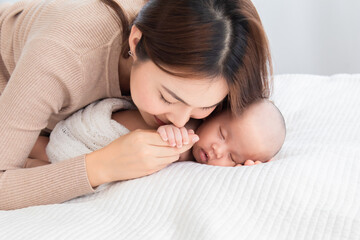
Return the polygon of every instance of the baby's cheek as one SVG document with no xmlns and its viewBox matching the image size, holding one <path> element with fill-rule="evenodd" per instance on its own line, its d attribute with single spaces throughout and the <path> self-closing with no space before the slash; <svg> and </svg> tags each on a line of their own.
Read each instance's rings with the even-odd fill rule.
<svg viewBox="0 0 360 240">
<path fill-rule="evenodd" d="M 198 148 L 198 144 L 200 140 L 201 142 L 201 139 L 195 143 L 192 148 L 194 152 L 194 149 L 197 149 Z"/>
<path fill-rule="evenodd" d="M 181 154 L 178 161 L 190 161 L 194 159 L 192 155 L 192 153 L 191 149 Z"/>
<path fill-rule="evenodd" d="M 198 159 L 197 152 L 198 147 L 196 146 L 194 146 L 198 144 L 196 143 L 195 143 L 193 147 L 192 146 L 191 151 L 188 152 L 191 152 L 192 156 L 195 160 L 195 161 L 199 161 L 196 159 Z"/>
</svg>

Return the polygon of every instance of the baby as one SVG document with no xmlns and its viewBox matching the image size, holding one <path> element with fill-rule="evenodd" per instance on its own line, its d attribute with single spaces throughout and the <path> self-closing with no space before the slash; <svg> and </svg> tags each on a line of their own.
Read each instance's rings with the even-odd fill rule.
<svg viewBox="0 0 360 240">
<path fill-rule="evenodd" d="M 276 106 L 268 100 L 259 100 L 246 108 L 240 116 L 235 117 L 228 111 L 222 111 L 204 120 L 191 120 L 185 127 L 189 129 L 194 129 L 199 139 L 190 150 L 181 154 L 179 161 L 195 161 L 199 163 L 218 166 L 229 166 L 252 165 L 269 161 L 280 150 L 285 138 L 285 123 L 282 115 Z M 57 124 L 50 136 L 50 140 L 46 137 L 39 137 L 29 157 L 45 161 L 56 162 L 83 154 L 89 153 L 105 146 L 118 137 L 136 129 L 152 129 L 144 121 L 136 109 L 129 100 L 121 99 L 106 99 L 90 105 L 76 113 L 67 119 Z M 172 125 L 162 125 L 157 130 L 162 139 L 174 147 L 186 142 L 192 130 L 185 131 Z M 83 133 L 78 129 L 85 129 Z"/>
<path fill-rule="evenodd" d="M 221 166 L 234 166 L 247 165 L 247 166 L 269 161 L 274 157 L 281 148 L 285 139 L 286 131 L 284 118 L 278 108 L 271 102 L 267 100 L 259 100 L 246 108 L 239 117 L 235 117 L 228 111 L 223 111 L 207 119 L 197 128 L 196 133 L 200 139 L 196 142 L 191 150 L 182 154 L 180 160 L 188 160 L 193 157 L 197 162 L 210 165 Z M 161 126 L 158 130 L 163 138 L 164 135 L 161 129 L 167 126 Z"/>
</svg>

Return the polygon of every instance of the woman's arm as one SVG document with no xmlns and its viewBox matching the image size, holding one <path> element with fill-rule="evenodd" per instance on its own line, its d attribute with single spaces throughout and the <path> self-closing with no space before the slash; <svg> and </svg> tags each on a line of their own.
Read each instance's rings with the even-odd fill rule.
<svg viewBox="0 0 360 240">
<path fill-rule="evenodd" d="M 49 163 L 49 160 L 47 155 L 46 154 L 46 147 L 49 141 L 49 138 L 45 136 L 39 136 L 34 146 L 29 155 L 29 158 L 34 159 L 35 159 L 42 162 Z"/>
<path fill-rule="evenodd" d="M 30 153 L 24 166 L 24 168 L 30 168 L 37 167 L 45 165 L 50 164 L 48 157 L 46 154 L 46 147 L 49 141 L 49 138 L 45 136 L 39 136 L 33 148 Z"/>
<path fill-rule="evenodd" d="M 37 159 L 29 158 L 28 157 L 24 166 L 24 168 L 30 168 L 37 167 L 50 164 L 50 162 Z"/>
<path fill-rule="evenodd" d="M 83 155 L 55 164 L 25 169 L 23 168 L 41 130 L 46 127 L 51 114 L 59 112 L 69 100 L 70 96 L 74 97 L 74 92 L 77 92 L 83 80 L 81 72 L 77 72 L 76 69 L 82 69 L 77 55 L 60 44 L 47 39 L 32 39 L 24 48 L 21 56 L 0 98 L 0 173 L 0 210 L 16 209 L 30 206 L 59 203 L 94 191 L 88 180 L 85 158 Z"/>
</svg>

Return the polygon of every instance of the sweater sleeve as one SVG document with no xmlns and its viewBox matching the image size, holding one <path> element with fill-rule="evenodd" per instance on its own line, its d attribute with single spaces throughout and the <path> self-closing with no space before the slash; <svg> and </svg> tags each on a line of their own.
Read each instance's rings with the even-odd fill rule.
<svg viewBox="0 0 360 240">
<path fill-rule="evenodd" d="M 26 44 L 7 85 L 0 97 L 0 190 L 0 209 L 14 209 L 37 205 L 59 203 L 94 191 L 88 180 L 84 155 L 69 159 L 59 163 L 34 168 L 22 169 L 31 150 L 41 130 L 46 127 L 51 114 L 55 114 L 77 102 L 81 97 L 83 77 L 80 58 L 76 53 L 53 40 L 47 39 L 33 39 Z"/>
</svg>

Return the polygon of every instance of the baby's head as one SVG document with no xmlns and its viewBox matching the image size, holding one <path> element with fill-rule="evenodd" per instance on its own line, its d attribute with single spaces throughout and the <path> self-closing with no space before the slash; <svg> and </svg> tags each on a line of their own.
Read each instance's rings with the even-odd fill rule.
<svg viewBox="0 0 360 240">
<path fill-rule="evenodd" d="M 223 111 L 211 117 L 203 122 L 199 127 L 195 133 L 201 138 L 193 147 L 192 151 L 193 155 L 197 162 L 211 165 L 222 166 L 235 166 L 239 164 L 243 165 L 247 160 L 266 162 L 276 155 L 284 143 L 286 131 L 284 118 L 278 108 L 270 100 L 260 100 L 248 106 L 238 117 L 233 116 L 230 111 Z"/>
</svg>

